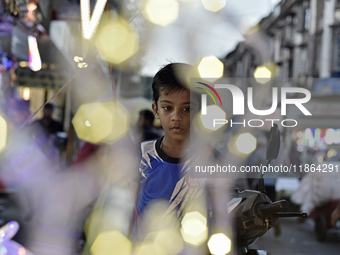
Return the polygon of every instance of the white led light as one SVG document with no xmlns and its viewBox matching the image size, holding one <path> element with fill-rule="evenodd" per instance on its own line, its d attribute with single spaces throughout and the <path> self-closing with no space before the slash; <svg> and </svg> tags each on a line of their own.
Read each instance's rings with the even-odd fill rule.
<svg viewBox="0 0 340 255">
<path fill-rule="evenodd" d="M 38 71 L 41 69 L 42 65 L 37 43 L 36 38 L 30 35 L 28 37 L 29 55 L 29 66 L 32 71 Z"/>
<path fill-rule="evenodd" d="M 90 17 L 90 1 L 88 0 L 81 0 L 81 13 L 82 25 L 83 35 L 85 39 L 90 40 L 93 35 L 100 21 L 101 16 L 104 10 L 107 0 L 99 0 L 97 1 L 91 18 Z"/>
</svg>

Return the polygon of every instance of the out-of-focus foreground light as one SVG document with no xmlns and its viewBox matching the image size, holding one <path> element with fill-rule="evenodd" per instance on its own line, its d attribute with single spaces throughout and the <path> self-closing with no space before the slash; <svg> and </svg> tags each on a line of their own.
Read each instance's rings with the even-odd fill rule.
<svg viewBox="0 0 340 255">
<path fill-rule="evenodd" d="M 200 117 L 201 123 L 205 129 L 212 131 L 215 131 L 222 127 L 227 123 L 222 124 L 221 122 L 217 123 L 214 123 L 214 120 L 226 120 L 226 114 L 223 109 L 216 105 L 208 105 L 206 109 L 207 113 L 205 115 L 201 114 Z M 204 97 L 206 95 L 203 95 L 203 99 Z"/>
<path fill-rule="evenodd" d="M 26 249 L 24 247 L 20 247 L 18 250 L 18 255 L 26 255 L 27 253 Z"/>
<path fill-rule="evenodd" d="M 183 241 L 178 231 L 170 228 L 150 233 L 145 237 L 144 242 L 141 246 L 136 249 L 136 254 L 140 255 L 141 254 L 155 254 L 174 255 L 178 254 L 183 248 Z M 146 253 L 150 250 L 154 252 Z"/>
<path fill-rule="evenodd" d="M 108 143 L 112 143 L 124 136 L 128 129 L 128 119 L 127 112 L 123 106 L 118 102 L 107 102 L 103 103 L 94 103 L 81 105 L 74 117 L 72 121 L 75 128 L 77 134 L 80 139 L 93 143 L 103 142 Z"/>
<path fill-rule="evenodd" d="M 30 35 L 28 37 L 29 55 L 29 66 L 32 71 L 38 71 L 41 69 L 42 65 L 37 43 L 36 38 Z"/>
<path fill-rule="evenodd" d="M 223 64 L 217 57 L 213 56 L 208 56 L 202 58 L 198 66 L 198 70 L 201 77 L 202 78 L 210 78 L 214 79 L 214 81 L 223 76 L 224 65 Z"/>
<path fill-rule="evenodd" d="M 226 0 L 202 0 L 203 5 L 205 9 L 213 12 L 216 12 L 223 8 L 226 4 Z"/>
<path fill-rule="evenodd" d="M 207 221 L 205 217 L 201 214 L 199 212 L 195 211 L 196 212 L 190 212 L 185 215 L 181 223 L 182 224 L 181 233 L 184 241 L 192 245 L 197 246 L 203 243 L 207 238 L 208 234 Z"/>
<path fill-rule="evenodd" d="M 95 240 L 91 248 L 91 254 L 96 255 L 104 255 L 108 254 L 115 255 L 131 255 L 132 251 L 132 245 L 131 243 L 124 235 L 117 231 L 114 231 L 110 232 L 104 232 L 99 234 Z"/>
<path fill-rule="evenodd" d="M 19 63 L 20 67 L 25 68 L 29 66 L 29 63 L 26 61 L 20 61 Z"/>
<path fill-rule="evenodd" d="M 30 99 L 30 89 L 27 87 L 26 86 L 23 90 L 23 99 L 27 101 Z"/>
<path fill-rule="evenodd" d="M 168 25 L 176 20 L 177 20 L 179 12 L 179 5 L 177 1 L 175 0 L 148 0 L 146 4 L 145 11 L 142 13 L 144 14 L 146 19 L 153 23 L 157 25 L 163 26 L 167 26 Z"/>
<path fill-rule="evenodd" d="M 327 156 L 328 158 L 335 157 L 338 155 L 337 151 L 336 150 L 332 148 L 333 149 L 331 149 L 327 152 Z"/>
<path fill-rule="evenodd" d="M 97 0 L 91 19 L 90 16 L 90 0 L 82 0 L 80 1 L 81 11 L 82 29 L 84 38 L 88 40 L 93 36 L 100 21 L 101 16 L 104 10 L 107 0 Z"/>
<path fill-rule="evenodd" d="M 238 136 L 235 143 L 236 143 L 236 146 L 239 152 L 246 154 L 249 154 L 255 150 L 257 145 L 257 141 L 255 137 L 249 133 L 243 133 Z"/>
<path fill-rule="evenodd" d="M 83 61 L 83 58 L 78 56 L 75 56 L 74 58 L 74 62 L 78 63 Z"/>
<path fill-rule="evenodd" d="M 258 83 L 263 84 L 267 83 L 271 78 L 272 77 L 272 73 L 271 72 L 267 67 L 263 66 L 260 66 L 256 68 L 254 72 L 254 77 Z"/>
<path fill-rule="evenodd" d="M 114 16 L 105 23 L 101 28 L 97 35 L 95 43 L 100 55 L 102 59 L 109 62 L 113 64 L 118 64 L 126 60 L 138 51 L 139 45 L 139 37 L 138 33 L 127 21 L 120 17 L 117 17 L 117 15 L 112 15 Z"/>
<path fill-rule="evenodd" d="M 210 240 L 208 242 L 208 247 L 210 251 L 211 254 L 218 255 L 223 255 L 229 253 L 231 249 L 231 242 L 229 238 L 225 235 L 221 233 L 217 234 L 215 234 L 211 236 Z"/>
<path fill-rule="evenodd" d="M 326 132 L 326 134 L 324 138 L 325 143 L 329 145 L 333 144 L 336 139 L 336 131 L 333 129 L 327 129 Z M 306 129 L 305 136 L 306 138 L 314 136 L 313 135 L 312 133 L 309 128 L 308 132 L 309 130 L 308 134 Z"/>
<path fill-rule="evenodd" d="M 7 124 L 4 118 L 0 115 L 0 152 L 6 147 L 7 133 Z"/>
</svg>

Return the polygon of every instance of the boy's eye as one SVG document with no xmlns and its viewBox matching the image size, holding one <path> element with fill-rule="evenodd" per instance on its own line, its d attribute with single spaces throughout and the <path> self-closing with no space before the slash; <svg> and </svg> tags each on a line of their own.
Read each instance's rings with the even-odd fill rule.
<svg viewBox="0 0 340 255">
<path fill-rule="evenodd" d="M 163 110 L 169 111 L 173 108 L 169 106 L 165 106 L 161 108 L 165 109 Z"/>
<path fill-rule="evenodd" d="M 189 107 L 185 107 L 184 110 L 185 111 L 192 111 L 193 108 Z"/>
</svg>

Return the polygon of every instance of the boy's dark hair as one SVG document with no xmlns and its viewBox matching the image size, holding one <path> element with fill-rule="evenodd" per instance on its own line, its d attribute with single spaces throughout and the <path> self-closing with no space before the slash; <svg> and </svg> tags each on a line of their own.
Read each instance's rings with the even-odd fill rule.
<svg viewBox="0 0 340 255">
<path fill-rule="evenodd" d="M 157 107 L 157 102 L 162 92 L 167 95 L 171 92 L 175 92 L 183 90 L 188 90 L 188 87 L 184 83 L 186 79 L 185 75 L 190 73 L 193 67 L 191 65 L 183 63 L 172 63 L 167 65 L 161 69 L 157 72 L 153 79 L 152 87 L 153 93 L 153 99 Z"/>
<path fill-rule="evenodd" d="M 153 112 L 149 110 L 143 110 L 139 112 L 140 116 L 144 117 L 145 122 L 146 121 L 149 121 L 150 125 L 152 125 L 154 121 L 155 117 Z"/>
</svg>

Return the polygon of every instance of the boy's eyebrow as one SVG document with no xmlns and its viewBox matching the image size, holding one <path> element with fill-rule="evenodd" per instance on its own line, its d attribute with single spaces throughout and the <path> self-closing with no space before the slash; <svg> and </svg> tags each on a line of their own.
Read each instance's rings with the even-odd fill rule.
<svg viewBox="0 0 340 255">
<path fill-rule="evenodd" d="M 167 100 L 161 100 L 160 103 L 173 103 L 171 101 Z M 194 104 L 194 105 L 197 103 L 193 102 L 187 101 L 189 102 L 184 102 L 183 105 L 186 104 Z"/>
<path fill-rule="evenodd" d="M 173 103 L 171 101 L 167 100 L 161 100 L 160 103 L 164 103 L 162 102 L 169 103 Z"/>
</svg>

